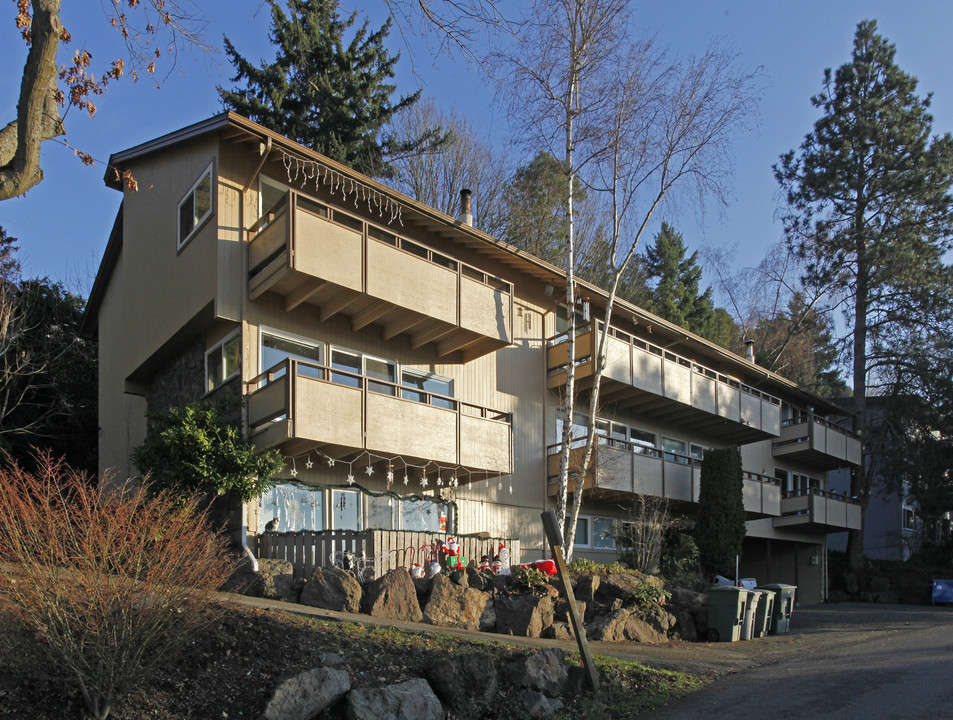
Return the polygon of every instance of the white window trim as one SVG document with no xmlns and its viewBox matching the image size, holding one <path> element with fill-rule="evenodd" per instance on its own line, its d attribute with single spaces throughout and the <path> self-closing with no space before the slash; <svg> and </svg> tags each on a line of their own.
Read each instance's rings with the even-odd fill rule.
<svg viewBox="0 0 953 720">
<path fill-rule="evenodd" d="M 259 326 L 258 331 L 258 372 L 261 373 L 268 369 L 263 366 L 263 336 L 266 335 L 313 347 L 320 350 L 321 358 L 321 364 L 328 365 L 328 357 L 327 346 L 323 341 L 315 340 L 306 336 L 272 328 L 268 326 Z"/>
<path fill-rule="evenodd" d="M 177 235 L 177 250 L 181 251 L 215 213 L 216 207 L 216 178 L 214 172 L 214 160 L 212 160 L 182 197 L 177 205 L 175 218 Z M 202 217 L 195 221 L 185 239 L 181 235 L 181 208 L 188 198 L 192 196 L 198 186 L 207 175 L 210 180 L 210 196 L 209 209 Z"/>
<path fill-rule="evenodd" d="M 234 372 L 218 381 L 214 387 L 209 388 L 209 359 L 213 354 L 217 352 L 221 353 L 225 345 L 235 338 L 236 336 L 240 336 L 240 328 L 237 328 L 216 343 L 209 349 L 205 353 L 205 395 L 209 395 L 227 382 L 241 374 L 242 358 L 242 348 L 239 346 L 239 358 L 238 369 Z M 224 369 L 224 357 L 222 366 Z"/>
</svg>

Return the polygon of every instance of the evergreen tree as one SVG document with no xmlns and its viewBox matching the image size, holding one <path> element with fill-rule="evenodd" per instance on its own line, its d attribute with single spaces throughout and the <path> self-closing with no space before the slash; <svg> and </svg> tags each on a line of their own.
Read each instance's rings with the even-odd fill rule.
<svg viewBox="0 0 953 720">
<path fill-rule="evenodd" d="M 700 563 L 708 572 L 728 575 L 734 570 L 736 557 L 741 555 L 742 545 L 746 532 L 743 488 L 742 461 L 740 451 L 736 448 L 706 449 L 700 477 L 699 498 L 699 516 L 692 534 L 698 547 Z"/>
<path fill-rule="evenodd" d="M 726 310 L 714 307 L 711 286 L 701 291 L 702 268 L 698 265 L 698 251 L 686 258 L 687 251 L 681 234 L 664 221 L 652 244 L 647 245 L 641 263 L 646 282 L 649 287 L 646 308 L 658 315 L 694 333 L 727 347 L 736 339 L 738 331 Z"/>
<path fill-rule="evenodd" d="M 346 19 L 340 18 L 337 0 L 288 0 L 288 15 L 276 1 L 272 3 L 271 41 L 277 48 L 274 62 L 257 67 L 240 55 L 228 38 L 224 38 L 225 50 L 236 70 L 233 82 L 244 81 L 245 86 L 228 90 L 218 87 L 223 106 L 247 117 L 318 152 L 373 176 L 388 176 L 386 161 L 389 156 L 419 152 L 446 139 L 438 129 L 432 129 L 415 138 L 399 141 L 383 131 L 395 112 L 416 102 L 420 96 L 420 90 L 393 103 L 391 98 L 397 87 L 390 83 L 399 54 L 392 56 L 383 45 L 390 28 L 390 20 L 373 33 L 366 19 L 354 32 L 349 43 L 345 37 L 351 32 L 357 17 L 356 11 Z"/>
<path fill-rule="evenodd" d="M 851 61 L 835 71 L 825 70 L 823 91 L 811 101 L 823 113 L 798 150 L 785 153 L 775 167 L 776 178 L 787 194 L 786 234 L 789 244 L 807 263 L 807 281 L 827 287 L 831 304 L 845 309 L 844 351 L 852 362 L 852 384 L 857 413 L 857 429 L 864 435 L 869 425 L 865 401 L 870 387 L 903 357 L 897 343 L 906 335 L 936 324 L 950 313 L 951 274 L 943 259 L 953 233 L 953 198 L 949 193 L 953 178 L 953 136 L 933 137 L 929 95 L 921 99 L 916 93 L 917 81 L 894 64 L 895 47 L 876 32 L 876 21 L 863 21 L 857 27 Z M 865 507 L 872 487 L 863 461 L 853 477 L 851 491 Z M 849 565 L 856 570 L 864 561 L 861 531 L 851 531 L 848 547 Z"/>
</svg>

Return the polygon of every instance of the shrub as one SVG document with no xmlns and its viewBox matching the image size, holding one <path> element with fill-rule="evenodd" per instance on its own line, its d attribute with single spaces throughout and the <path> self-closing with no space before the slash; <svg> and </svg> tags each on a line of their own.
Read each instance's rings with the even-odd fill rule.
<svg viewBox="0 0 953 720">
<path fill-rule="evenodd" d="M 515 589 L 522 592 L 533 592 L 545 586 L 546 584 L 546 577 L 544 573 L 534 568 L 530 568 L 520 567 L 513 577 L 512 586 Z"/>
<path fill-rule="evenodd" d="M 180 408 L 173 408 L 167 414 L 150 416 L 150 432 L 146 442 L 134 449 L 132 456 L 137 468 L 150 477 L 150 487 L 153 492 L 168 491 L 187 496 L 201 493 L 230 494 L 243 503 L 258 498 L 273 485 L 272 477 L 283 468 L 284 462 L 278 450 L 256 454 L 254 446 L 241 438 L 237 428 L 224 422 L 214 408 L 198 404 L 193 404 Z"/>
<path fill-rule="evenodd" d="M 196 504 L 161 492 L 150 498 L 145 488 L 128 486 L 107 492 L 105 482 L 95 483 L 46 456 L 39 456 L 34 474 L 12 464 L 0 471 L 0 609 L 34 632 L 50 659 L 75 678 L 92 718 L 105 719 L 118 698 L 181 647 L 192 632 L 215 616 L 212 595 L 233 569 L 220 540 L 208 530 L 204 515 L 195 513 Z"/>
<path fill-rule="evenodd" d="M 603 574 L 632 572 L 632 570 L 619 562 L 614 562 L 610 564 L 602 564 L 585 557 L 578 557 L 568 564 L 567 569 L 571 574 L 596 573 Z"/>
<path fill-rule="evenodd" d="M 653 605 L 661 605 L 664 601 L 670 597 L 669 593 L 651 582 L 646 578 L 642 578 L 636 586 L 623 595 L 622 600 L 624 606 L 634 606 L 645 610 Z"/>
<path fill-rule="evenodd" d="M 701 472 L 698 505 L 698 517 L 693 533 L 699 552 L 700 562 L 708 572 L 729 575 L 734 571 L 736 557 L 740 556 L 746 531 L 746 515 L 744 507 L 742 462 L 740 452 L 737 448 L 715 448 L 706 450 Z"/>
</svg>

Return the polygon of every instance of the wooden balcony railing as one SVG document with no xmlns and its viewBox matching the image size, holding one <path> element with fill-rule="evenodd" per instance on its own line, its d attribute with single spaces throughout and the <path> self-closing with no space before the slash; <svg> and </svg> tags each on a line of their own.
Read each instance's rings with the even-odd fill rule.
<svg viewBox="0 0 953 720">
<path fill-rule="evenodd" d="M 780 438 L 773 443 L 773 456 L 784 458 L 808 465 L 817 470 L 829 470 L 850 465 L 858 465 L 861 461 L 861 441 L 858 435 L 814 414 L 810 414 L 783 421 L 781 425 Z"/>
<path fill-rule="evenodd" d="M 439 358 L 457 353 L 464 362 L 513 343 L 513 285 L 508 281 L 458 259 L 443 251 L 336 207 L 318 201 L 291 190 L 248 229 L 249 299 L 256 300 L 267 292 L 283 297 L 286 312 L 306 303 L 318 307 L 322 321 L 340 313 L 351 318 L 353 331 L 372 324 L 381 327 L 386 340 L 404 334 L 415 349 L 432 343 Z"/>
<path fill-rule="evenodd" d="M 633 413 L 664 416 L 670 421 L 691 422 L 699 431 L 726 442 L 748 442 L 776 437 L 780 434 L 780 399 L 752 386 L 611 326 L 607 340 L 602 396 L 602 402 Z M 593 383 L 594 359 L 603 323 L 594 323 L 577 338 L 575 364 L 578 387 L 584 389 Z M 565 333 L 548 339 L 549 387 L 554 388 L 565 384 L 568 364 L 568 343 Z"/>
<path fill-rule="evenodd" d="M 291 455 L 322 446 L 335 446 L 346 452 L 365 450 L 386 455 L 459 466 L 469 471 L 512 472 L 512 430 L 510 414 L 454 398 L 320 364 L 289 358 L 246 382 L 249 433 L 259 447 L 283 446 Z"/>
</svg>

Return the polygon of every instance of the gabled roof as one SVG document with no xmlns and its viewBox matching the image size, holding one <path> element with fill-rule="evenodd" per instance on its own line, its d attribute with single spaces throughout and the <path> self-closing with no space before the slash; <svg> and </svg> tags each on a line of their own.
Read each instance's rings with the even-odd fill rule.
<svg viewBox="0 0 953 720">
<path fill-rule="evenodd" d="M 107 186 L 123 191 L 122 173 L 133 161 L 210 133 L 220 133 L 223 140 L 234 143 L 279 148 L 290 155 L 319 162 L 338 173 L 356 180 L 398 204 L 417 225 L 433 230 L 474 251 L 559 290 L 565 290 L 566 273 L 561 269 L 516 247 L 460 222 L 445 214 L 231 111 L 220 114 L 112 155 L 104 181 Z M 786 395 L 796 397 L 826 413 L 844 413 L 837 405 L 799 388 L 790 381 L 633 304 L 617 298 L 615 314 L 636 324 L 651 328 L 657 344 L 667 347 L 678 345 L 683 353 L 696 354 L 727 366 L 748 377 L 749 384 L 759 385 L 759 381 L 750 379 L 753 375 L 768 385 L 780 386 Z M 98 323 L 96 317 L 111 273 L 122 249 L 122 207 L 120 209 L 88 302 L 82 330 L 90 337 L 95 334 Z M 577 296 L 599 306 L 605 307 L 609 295 L 605 290 L 577 278 Z"/>
</svg>

